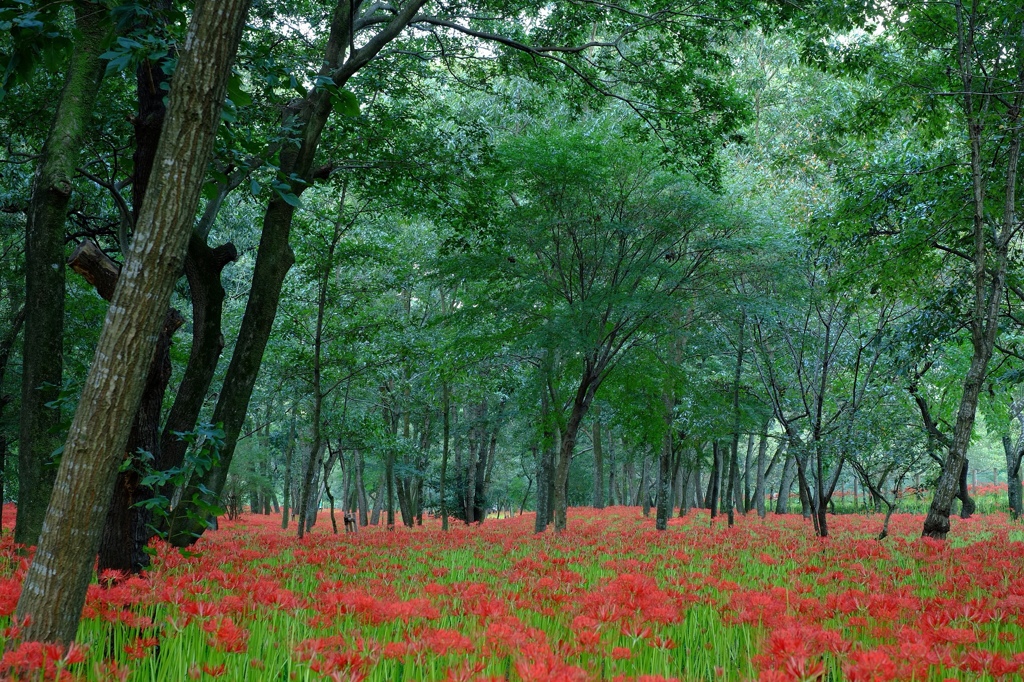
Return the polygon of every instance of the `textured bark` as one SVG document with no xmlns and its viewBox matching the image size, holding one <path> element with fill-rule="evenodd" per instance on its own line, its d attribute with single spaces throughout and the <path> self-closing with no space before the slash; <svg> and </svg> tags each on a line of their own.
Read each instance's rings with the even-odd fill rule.
<svg viewBox="0 0 1024 682">
<path fill-rule="evenodd" d="M 603 446 L 600 417 L 600 410 L 599 406 L 595 405 L 592 410 L 594 421 L 592 432 L 593 449 L 594 457 L 594 472 L 593 481 L 594 485 L 593 496 L 593 506 L 597 509 L 601 509 L 605 507 L 604 494 L 604 479 Z"/>
<path fill-rule="evenodd" d="M 737 490 L 738 470 L 738 452 L 740 436 L 741 415 L 740 408 L 740 390 L 742 375 L 745 344 L 746 313 L 744 309 L 742 313 L 738 332 L 737 353 L 734 377 L 733 396 L 733 428 L 732 441 L 729 453 L 730 458 L 728 488 L 726 497 L 728 501 L 728 527 L 734 526 L 735 502 Z"/>
<path fill-rule="evenodd" d="M 145 466 L 136 454 L 141 450 L 153 456 L 154 466 L 160 459 L 159 426 L 164 395 L 171 375 L 170 348 L 173 334 L 185 322 L 178 311 L 171 309 L 166 314 L 149 368 L 140 404 L 134 418 L 124 455 L 125 462 L 132 461 L 128 467 L 119 472 L 104 527 L 99 552 L 98 568 L 101 573 L 110 570 L 126 574 L 138 573 L 149 566 L 149 557 L 144 550 L 151 536 L 152 513 L 136 503 L 153 497 L 155 491 L 140 485 Z M 118 266 L 92 242 L 84 241 L 74 251 L 67 264 L 97 289 L 101 297 L 109 301 L 113 296 L 120 273 Z"/>
<path fill-rule="evenodd" d="M 451 405 L 449 384 L 446 380 L 442 386 L 442 457 L 440 475 L 440 511 L 442 519 L 442 530 L 447 531 L 449 528 L 447 502 L 446 503 L 447 470 L 449 454 L 450 436 L 450 419 Z"/>
<path fill-rule="evenodd" d="M 1022 500 L 1021 477 L 1020 473 L 1022 457 L 1024 457 L 1024 442 L 1020 442 L 1015 446 L 1009 436 L 1003 436 L 1002 441 L 1006 463 L 1008 492 L 1008 504 L 1011 516 L 1014 520 L 1019 519 L 1024 511 L 1024 504 Z M 963 472 L 966 479 L 966 465 Z"/>
<path fill-rule="evenodd" d="M 596 391 L 600 383 L 600 372 L 589 367 L 584 372 L 573 401 L 570 413 L 560 440 L 559 457 L 555 468 L 554 477 L 553 520 L 556 533 L 564 532 L 566 527 L 567 501 L 566 489 L 568 478 L 569 467 L 575 448 L 580 426 L 589 409 Z"/>
<path fill-rule="evenodd" d="M 787 450 L 786 457 L 780 484 L 779 496 L 776 503 L 775 513 L 780 515 L 789 513 L 789 499 L 792 489 L 793 482 L 796 475 L 796 469 L 795 458 L 791 452 Z"/>
<path fill-rule="evenodd" d="M 214 412 L 213 423 L 222 423 L 226 436 L 219 463 L 200 479 L 191 482 L 184 499 L 189 500 L 196 494 L 207 502 L 215 502 L 223 489 L 276 314 L 284 278 L 294 262 L 294 255 L 289 243 L 294 208 L 275 194 L 265 212 L 249 297 L 234 350 Z M 384 29 L 356 51 L 345 54 L 353 44 L 351 2 L 340 0 L 335 5 L 324 61 L 319 76 L 330 77 L 339 88 L 404 29 L 426 1 L 412 0 L 399 10 Z M 291 183 L 291 192 L 299 197 L 312 179 L 313 163 L 322 133 L 332 110 L 331 94 L 326 89 L 314 89 L 290 111 L 291 123 L 299 132 L 299 145 L 283 147 L 280 156 L 280 173 L 284 177 L 301 179 Z M 170 539 L 176 545 L 190 545 L 205 528 L 193 521 L 189 509 L 182 509 L 173 514 Z M 389 499 L 393 499 L 390 475 L 387 484 Z M 388 506 L 393 526 L 393 502 Z M 213 493 L 201 493 L 200 485 Z"/>
<path fill-rule="evenodd" d="M 972 348 L 972 360 L 965 376 L 952 439 L 922 531 L 923 536 L 943 540 L 950 529 L 949 518 L 952 501 L 966 485 L 966 457 L 976 415 L 978 400 L 998 335 L 1001 303 L 1005 289 L 1010 243 L 1020 228 L 1016 200 L 1018 166 L 1021 150 L 1021 92 L 1024 87 L 1024 60 L 1017 52 L 1001 66 L 1011 69 L 1012 76 L 986 73 L 991 65 L 979 66 L 978 62 L 984 59 L 976 49 L 975 36 L 985 28 L 976 3 L 965 16 L 962 5 L 956 4 L 958 68 L 963 88 L 963 112 L 970 152 L 970 169 L 972 181 L 973 297 L 969 326 Z M 987 120 L 991 120 L 993 101 L 1006 102 L 1006 111 L 999 135 L 1008 138 L 998 144 L 999 156 L 990 161 L 982 158 L 983 138 Z M 994 234 L 990 220 L 988 187 L 994 185 L 992 168 L 996 167 L 996 158 L 1007 165 L 1002 185 L 996 189 L 1003 206 L 998 232 Z M 1007 92 L 994 93 L 989 89 L 995 84 L 1007 88 Z"/>
<path fill-rule="evenodd" d="M 659 456 L 658 487 L 656 499 L 656 529 L 660 531 L 666 530 L 668 521 L 672 513 L 672 508 L 670 500 L 670 489 L 672 474 L 672 456 L 673 446 L 672 429 L 674 402 L 674 397 L 667 391 L 663 397 L 663 416 L 665 432 L 663 436 L 661 448 Z"/>
<path fill-rule="evenodd" d="M 60 411 L 47 407 L 46 403 L 56 400 L 62 385 L 63 331 L 65 284 L 64 224 L 72 190 L 72 178 L 78 164 L 104 67 L 99 57 L 112 29 L 107 13 L 86 0 L 77 0 L 73 3 L 77 35 L 64 86 L 33 182 L 27 220 L 25 247 L 25 317 L 22 360 L 23 365 L 19 436 L 19 509 L 16 520 L 15 539 L 18 543 L 35 544 L 39 538 L 57 469 L 52 462 L 54 452 L 59 446 Z"/>
<path fill-rule="evenodd" d="M 131 426 L 131 417 L 136 412 L 175 281 L 179 274 L 215 135 L 230 69 L 241 35 L 248 5 L 247 0 L 201 0 L 195 8 L 170 94 L 170 107 L 147 198 L 99 340 L 98 346 L 69 435 L 43 526 L 40 544 L 25 578 L 17 610 L 19 619 L 30 619 L 22 634 L 26 640 L 55 641 L 68 644 L 74 640 L 102 531 L 103 523 Z"/>
<path fill-rule="evenodd" d="M 149 555 L 144 551 L 151 536 L 152 513 L 135 503 L 154 497 L 154 490 L 141 484 L 142 477 L 137 456 L 139 450 L 154 454 L 159 453 L 159 431 L 162 403 L 171 374 L 170 350 L 173 334 L 185 322 L 179 313 L 172 308 L 166 315 L 149 368 L 140 404 L 135 416 L 124 453 L 124 459 L 136 459 L 135 465 L 118 474 L 103 530 L 98 559 L 98 571 L 115 570 L 123 574 L 138 573 L 149 566 Z"/>
<path fill-rule="evenodd" d="M 721 449 L 716 441 L 713 445 L 713 463 L 709 483 L 709 490 L 706 498 L 710 508 L 710 514 L 711 518 L 715 518 L 719 512 L 719 499 L 722 464 Z"/>
<path fill-rule="evenodd" d="M 291 496 L 291 492 L 293 473 L 293 462 L 296 437 L 296 423 L 297 419 L 294 406 L 293 405 L 285 456 L 285 470 L 283 488 L 282 511 L 282 529 L 287 529 L 288 525 L 292 501 Z"/>
<path fill-rule="evenodd" d="M 185 275 L 189 285 L 192 313 L 192 344 L 187 364 L 165 424 L 160 441 L 160 457 L 154 464 L 155 469 L 163 471 L 182 466 L 188 445 L 175 434 L 181 432 L 189 432 L 195 429 L 203 403 L 213 379 L 224 344 L 221 328 L 223 304 L 225 292 L 221 283 L 221 273 L 227 264 L 237 259 L 237 249 L 230 243 L 211 249 L 202 236 L 194 230 L 190 236 L 184 266 Z M 164 489 L 163 494 L 169 498 L 172 491 Z"/>
<path fill-rule="evenodd" d="M 14 315 L 6 334 L 0 341 L 0 387 L 4 386 L 4 379 L 10 356 L 24 322 L 25 310 L 23 306 Z M 0 534 L 2 534 L 3 520 L 4 487 L 8 441 L 7 432 L 0 429 Z M 13 399 L 10 395 L 0 394 L 0 417 L 7 406 Z"/>
<path fill-rule="evenodd" d="M 759 517 L 763 519 L 766 515 L 765 500 L 764 494 L 766 475 L 766 458 L 768 442 L 768 423 L 761 431 L 757 452 L 755 488 L 752 497 L 752 506 L 756 511 Z"/>
<path fill-rule="evenodd" d="M 364 480 L 364 464 L 363 455 L 361 450 L 356 450 L 354 455 L 355 459 L 355 476 L 356 498 L 358 510 L 358 521 L 360 527 L 365 527 L 368 523 L 368 504 Z"/>
</svg>

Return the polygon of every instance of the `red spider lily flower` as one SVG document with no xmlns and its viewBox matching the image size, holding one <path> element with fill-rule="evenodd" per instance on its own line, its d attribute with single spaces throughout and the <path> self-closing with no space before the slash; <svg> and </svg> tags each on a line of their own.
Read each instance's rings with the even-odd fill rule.
<svg viewBox="0 0 1024 682">
<path fill-rule="evenodd" d="M 224 616 L 217 620 L 206 621 L 203 625 L 203 629 L 214 636 L 207 641 L 209 645 L 216 649 L 228 652 L 244 652 L 247 647 L 249 634 L 248 630 L 238 627 L 230 617 Z"/>
<path fill-rule="evenodd" d="M 849 662 L 843 667 L 844 677 L 851 682 L 888 682 L 899 679 L 896 665 L 885 652 L 877 650 L 852 652 L 849 657 Z"/>
<path fill-rule="evenodd" d="M 214 666 L 213 665 L 204 663 L 201 668 L 204 673 L 213 677 L 221 677 L 226 671 L 226 664 L 222 663 L 218 665 Z"/>
<path fill-rule="evenodd" d="M 614 647 L 611 652 L 612 658 L 616 660 L 627 660 L 632 657 L 632 653 L 629 648 L 623 647 Z"/>
<path fill-rule="evenodd" d="M 37 676 L 45 678 L 53 678 L 56 673 L 56 664 L 63 660 L 64 653 L 60 645 L 36 642 L 22 642 L 16 649 L 6 652 L 0 660 L 0 678 L 6 678 L 17 679 L 23 676 Z"/>
<path fill-rule="evenodd" d="M 158 641 L 156 637 L 137 637 L 130 643 L 125 645 L 124 649 L 130 660 L 135 660 L 145 658 L 150 654 L 150 650 L 158 645 Z"/>
</svg>

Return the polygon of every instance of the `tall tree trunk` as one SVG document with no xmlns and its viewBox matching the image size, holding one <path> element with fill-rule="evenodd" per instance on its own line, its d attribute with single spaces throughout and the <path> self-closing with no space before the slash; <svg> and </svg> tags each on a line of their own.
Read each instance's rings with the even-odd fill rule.
<svg viewBox="0 0 1024 682">
<path fill-rule="evenodd" d="M 768 434 L 769 420 L 762 429 L 758 445 L 757 462 L 756 464 L 757 468 L 755 487 L 752 499 L 752 504 L 757 513 L 760 518 L 765 518 L 766 514 L 765 502 L 766 464 L 766 458 L 768 443 Z"/>
<path fill-rule="evenodd" d="M 712 519 L 716 517 L 719 513 L 719 499 L 722 462 L 721 450 L 717 441 L 712 444 L 713 452 L 713 464 L 709 482 L 709 490 L 707 498 L 710 508 L 710 514 Z"/>
<path fill-rule="evenodd" d="M 555 533 L 563 533 L 566 527 L 567 501 L 566 489 L 568 480 L 569 467 L 575 449 L 579 428 L 589 409 L 595 393 L 600 383 L 599 375 L 590 370 L 585 370 L 573 401 L 569 416 L 560 440 L 559 455 L 554 474 L 554 496 L 553 503 Z"/>
<path fill-rule="evenodd" d="M 52 463 L 53 454 L 60 444 L 61 411 L 46 406 L 57 399 L 62 386 L 65 274 L 64 226 L 75 174 L 104 69 L 101 57 L 113 26 L 106 10 L 87 0 L 76 0 L 73 5 L 77 35 L 60 99 L 35 173 L 27 218 L 25 245 L 25 312 L 22 360 L 22 390 L 19 437 L 19 500 L 15 531 L 15 542 L 31 545 L 39 540 L 57 469 Z"/>
<path fill-rule="evenodd" d="M 594 405 L 592 412 L 594 420 L 592 435 L 594 459 L 594 474 L 593 481 L 594 485 L 593 496 L 593 506 L 597 509 L 601 509 L 605 507 L 604 498 L 604 480 L 603 447 L 600 417 L 600 406 Z"/>
<path fill-rule="evenodd" d="M 745 341 L 746 313 L 745 308 L 742 312 L 738 333 L 737 351 L 733 391 L 733 430 L 730 457 L 728 488 L 726 497 L 728 501 L 728 526 L 732 527 L 734 523 L 736 488 L 736 484 L 738 477 L 738 451 L 740 435 L 741 416 L 740 407 L 740 388 L 742 376 Z"/>
<path fill-rule="evenodd" d="M 551 418 L 548 395 L 548 388 L 546 384 L 542 390 L 541 405 L 541 445 L 537 462 L 536 476 L 537 480 L 537 509 L 534 529 L 535 533 L 543 532 L 548 527 L 551 511 L 552 499 L 550 482 L 552 478 L 553 471 L 554 438 L 551 426 Z"/>
<path fill-rule="evenodd" d="M 750 511 L 752 507 L 752 496 L 753 492 L 750 485 L 751 469 L 753 464 L 754 434 L 752 433 L 748 435 L 745 463 L 743 469 L 743 512 L 746 513 Z"/>
<path fill-rule="evenodd" d="M 144 471 L 137 454 L 140 450 L 155 455 L 159 450 L 160 416 L 164 396 L 171 374 L 170 350 L 172 335 L 185 322 L 179 313 L 171 308 L 166 316 L 149 369 L 139 408 L 136 412 L 123 458 L 134 463 L 118 474 L 103 530 L 99 550 L 98 571 L 114 570 L 125 574 L 141 572 L 149 566 L 149 555 L 144 551 L 151 536 L 152 513 L 136 503 L 153 498 L 154 490 L 141 484 Z"/>
<path fill-rule="evenodd" d="M 641 472 L 641 481 L 639 489 L 640 501 L 642 513 L 645 518 L 649 517 L 650 511 L 649 476 L 649 462 L 650 458 L 646 451 L 643 456 Z"/>
<path fill-rule="evenodd" d="M 656 530 L 663 531 L 667 529 L 667 523 L 672 511 L 670 500 L 670 490 L 672 475 L 672 453 L 673 449 L 672 436 L 672 430 L 674 403 L 674 398 L 666 392 L 663 398 L 663 415 L 665 432 L 663 436 L 659 458 L 658 487 L 656 498 Z"/>
<path fill-rule="evenodd" d="M 214 142 L 227 80 L 245 21 L 248 0 L 202 0 L 196 5 L 170 93 L 170 107 L 150 187 L 131 246 L 101 333 L 96 352 L 67 441 L 37 551 L 25 577 L 17 609 L 18 618 L 28 623 L 23 630 L 24 640 L 69 643 L 74 640 L 101 535 L 104 520 L 134 415 L 137 409 L 158 336 L 185 253 L 205 173 Z"/>
<path fill-rule="evenodd" d="M 15 345 L 24 321 L 25 312 L 24 305 L 14 314 L 7 332 L 0 342 L 0 387 L 4 386 L 4 377 L 8 366 L 10 355 Z M 8 439 L 7 430 L 0 428 L 0 535 L 2 535 L 3 523 L 3 504 L 5 500 L 4 488 Z M 0 417 L 8 404 L 13 401 L 12 396 L 0 393 Z M 4 423 L 0 419 L 0 424 Z"/>
<path fill-rule="evenodd" d="M 226 437 L 219 464 L 198 480 L 191 482 L 187 499 L 198 493 L 207 503 L 218 497 L 223 488 L 277 311 L 284 278 L 295 260 L 289 241 L 295 208 L 276 194 L 269 202 L 264 218 L 249 297 L 230 364 L 214 412 L 213 423 L 223 423 Z M 426 0 L 411 0 L 395 13 L 385 28 L 358 49 L 353 50 L 353 5 L 345 0 L 337 0 L 333 11 L 330 32 L 319 76 L 330 79 L 340 88 L 409 24 Z M 310 184 L 314 174 L 313 164 L 321 136 L 333 107 L 331 93 L 323 88 L 311 88 L 307 96 L 288 109 L 289 122 L 298 132 L 298 146 L 285 145 L 280 152 L 280 176 L 290 178 L 290 192 L 298 197 Z M 178 544 L 191 544 L 194 540 L 183 528 L 189 525 L 189 510 L 181 510 L 172 520 L 172 541 Z M 392 501 L 388 506 L 393 523 L 393 486 L 388 483 Z M 200 486 L 213 493 L 201 493 Z"/>
<path fill-rule="evenodd" d="M 1018 520 L 1024 512 L 1024 504 L 1022 500 L 1021 477 L 1020 472 L 1022 456 L 1024 456 L 1024 438 L 1020 439 L 1019 444 L 1015 447 L 1009 436 L 1003 436 L 1002 441 L 1006 462 L 1008 493 L 1008 504 L 1012 520 Z M 966 466 L 963 474 L 966 478 Z"/>
<path fill-rule="evenodd" d="M 780 483 L 779 497 L 776 503 L 776 507 L 775 514 L 780 515 L 789 513 L 789 499 L 792 489 L 794 479 L 796 475 L 796 469 L 795 456 L 791 453 L 787 447 L 786 457 Z"/>
<path fill-rule="evenodd" d="M 989 219 L 987 187 L 995 159 L 990 164 L 982 158 L 983 139 L 990 103 L 1002 95 L 987 90 L 997 81 L 1002 87 L 1003 82 L 983 72 L 975 83 L 976 59 L 975 35 L 983 29 L 976 7 L 967 16 L 959 3 L 956 7 L 957 35 L 957 55 L 963 88 L 963 110 L 970 150 L 970 168 L 972 181 L 973 233 L 973 298 L 969 326 L 972 348 L 972 358 L 965 377 L 952 440 L 922 531 L 922 536 L 944 539 L 949 530 L 949 517 L 952 501 L 965 485 L 964 469 L 976 414 L 978 400 L 998 335 L 1001 303 L 1005 285 L 1010 243 L 1019 229 L 1019 217 L 1016 205 L 1017 176 L 1021 147 L 1021 90 L 1024 86 L 1024 65 L 1019 54 L 1015 54 L 1015 80 L 1009 84 L 1013 91 L 1004 124 L 1007 138 L 1005 149 L 999 146 L 1006 168 L 1002 193 L 1003 213 L 997 234 L 993 234 Z"/>
<path fill-rule="evenodd" d="M 291 494 L 294 450 L 296 438 L 296 408 L 293 404 L 288 437 L 285 454 L 285 470 L 283 488 L 282 517 L 282 528 L 287 530 L 291 505 Z"/>
<path fill-rule="evenodd" d="M 447 469 L 449 453 L 450 433 L 450 386 L 446 380 L 442 385 L 442 458 L 440 476 L 440 511 L 442 519 L 442 530 L 447 531 L 449 528 L 447 502 L 446 504 Z"/>
<path fill-rule="evenodd" d="M 366 492 L 364 481 L 364 463 L 362 451 L 357 449 L 354 454 L 355 460 L 355 480 L 357 503 L 359 518 L 359 524 L 362 528 L 368 525 L 368 508 Z"/>
</svg>

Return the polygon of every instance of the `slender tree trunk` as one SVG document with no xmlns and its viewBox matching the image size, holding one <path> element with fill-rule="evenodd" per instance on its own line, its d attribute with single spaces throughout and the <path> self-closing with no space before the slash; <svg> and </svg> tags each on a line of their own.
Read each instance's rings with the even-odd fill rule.
<svg viewBox="0 0 1024 682">
<path fill-rule="evenodd" d="M 753 461 L 754 440 L 755 438 L 753 433 L 748 434 L 745 463 L 743 469 L 743 512 L 746 513 L 752 509 L 752 505 L 751 472 Z"/>
<path fill-rule="evenodd" d="M 649 476 L 649 457 L 645 451 L 642 462 L 641 475 L 641 481 L 639 489 L 640 500 L 639 500 L 644 518 L 649 517 L 650 511 Z"/>
<path fill-rule="evenodd" d="M 1017 174 L 1021 149 L 1020 106 L 1019 92 L 1024 85 L 1024 70 L 1021 66 L 1019 53 L 1015 58 L 1020 73 L 1011 85 L 1014 90 L 1005 125 L 1007 139 L 1006 150 L 1002 155 L 1006 162 L 1005 183 L 1002 188 L 1003 213 L 998 234 L 993 234 L 988 218 L 987 182 L 990 174 L 989 163 L 982 159 L 983 135 L 986 124 L 984 119 L 992 99 L 990 75 L 983 73 L 975 84 L 976 53 L 974 39 L 977 31 L 982 29 L 976 10 L 965 16 L 961 5 L 956 6 L 956 16 L 958 32 L 957 53 L 963 87 L 963 111 L 969 140 L 972 189 L 974 253 L 973 291 L 974 297 L 969 325 L 973 353 L 970 365 L 965 377 L 952 440 L 922 531 L 922 536 L 944 539 L 949 530 L 949 517 L 952 501 L 967 484 L 963 473 L 976 414 L 978 400 L 999 331 L 1001 301 L 1005 286 L 1010 241 L 1020 228 L 1016 204 Z"/>
<path fill-rule="evenodd" d="M 766 512 L 764 494 L 765 489 L 766 467 L 766 458 L 768 443 L 768 429 L 769 423 L 766 423 L 760 434 L 756 464 L 757 468 L 754 492 L 752 498 L 752 504 L 754 509 L 756 509 L 759 518 L 765 518 Z"/>
<path fill-rule="evenodd" d="M 617 499 L 616 490 L 616 481 L 615 476 L 616 466 L 614 454 L 614 438 L 613 431 L 609 428 L 608 435 L 608 451 L 607 455 L 608 465 L 608 488 L 610 505 L 615 506 L 622 503 Z"/>
<path fill-rule="evenodd" d="M 113 26 L 106 10 L 87 0 L 76 0 L 73 4 L 77 36 L 64 85 L 33 181 L 27 220 L 25 244 L 25 312 L 22 360 L 22 389 L 18 454 L 19 503 L 15 529 L 15 542 L 30 545 L 38 541 L 56 473 L 51 454 L 59 447 L 61 412 L 46 405 L 57 399 L 62 386 L 65 279 L 64 227 L 73 181 L 104 69 L 101 57 Z"/>
<path fill-rule="evenodd" d="M 712 444 L 713 450 L 713 464 L 709 482 L 709 491 L 707 497 L 709 503 L 711 518 L 715 518 L 719 513 L 719 493 L 720 489 L 721 451 L 717 441 Z"/>
<path fill-rule="evenodd" d="M 191 482 L 186 499 L 191 499 L 194 493 L 209 502 L 218 497 L 223 488 L 276 314 L 284 278 L 295 260 L 289 241 L 295 208 L 276 194 L 270 201 L 265 213 L 249 297 L 232 357 L 213 416 L 213 423 L 223 423 L 226 437 L 219 464 L 199 480 Z M 354 13 L 350 2 L 338 0 L 333 11 L 330 34 L 319 75 L 331 79 L 339 89 L 409 24 L 426 0 L 412 0 L 396 12 L 385 28 L 366 44 L 354 50 L 352 23 Z M 297 197 L 310 185 L 314 174 L 313 164 L 321 136 L 333 107 L 331 93 L 323 88 L 316 88 L 288 109 L 289 122 L 299 131 L 299 143 L 296 147 L 287 146 L 280 152 L 280 176 L 290 178 L 290 191 Z M 189 510 L 180 510 L 172 520 L 172 540 L 177 544 L 190 544 L 194 539 L 182 529 L 188 525 Z M 389 483 L 392 503 L 388 505 L 393 520 L 393 486 Z M 212 494 L 202 493 L 200 486 L 210 490 Z"/>
<path fill-rule="evenodd" d="M 737 355 L 734 377 L 733 396 L 733 427 L 732 442 L 730 450 L 730 458 L 728 488 L 727 492 L 728 508 L 728 526 L 732 527 L 734 523 L 736 488 L 736 484 L 738 476 L 738 453 L 741 418 L 739 397 L 742 374 L 745 342 L 746 313 L 743 309 L 738 332 Z"/>
<path fill-rule="evenodd" d="M 600 408 L 597 404 L 593 406 L 592 411 L 594 421 L 592 433 L 594 460 L 594 475 L 593 506 L 597 509 L 601 509 L 605 507 L 604 498 L 604 481 L 603 448 L 600 417 Z"/>
<path fill-rule="evenodd" d="M 293 459 L 296 436 L 296 409 L 293 404 L 288 439 L 285 454 L 285 470 L 283 488 L 282 519 L 282 529 L 287 529 L 291 504 L 291 491 L 292 483 Z"/>
<path fill-rule="evenodd" d="M 447 531 L 449 527 L 448 518 L 448 510 L 446 504 L 447 469 L 449 453 L 450 431 L 450 390 L 449 385 L 446 380 L 442 385 L 442 458 L 440 476 L 440 511 L 442 519 L 442 530 Z"/>
<path fill-rule="evenodd" d="M 362 451 L 357 449 L 354 454 L 355 460 L 355 480 L 357 503 L 359 518 L 359 524 L 362 528 L 368 525 L 368 507 L 366 491 L 364 483 L 364 463 Z"/>
<path fill-rule="evenodd" d="M 789 499 L 794 479 L 796 475 L 796 468 L 795 457 L 787 448 L 786 457 L 780 483 L 779 497 L 776 503 L 776 507 L 775 514 L 780 515 L 789 513 Z"/>
<path fill-rule="evenodd" d="M 656 530 L 663 531 L 667 529 L 667 523 L 672 511 L 670 504 L 670 488 L 672 476 L 672 454 L 673 448 L 672 430 L 674 399 L 670 394 L 666 393 L 663 397 L 663 418 L 665 422 L 665 432 L 663 437 L 659 460 L 658 483 L 656 511 Z"/>
<path fill-rule="evenodd" d="M 17 610 L 18 619 L 28 619 L 22 633 L 25 640 L 69 643 L 74 640 L 120 461 L 140 399 L 160 327 L 166 314 L 173 286 L 180 270 L 219 120 L 227 80 L 245 21 L 248 0 L 203 0 L 196 5 L 171 89 L 170 107 L 150 186 L 131 247 L 101 333 L 97 349 L 67 441 L 36 554 L 26 574 Z"/>
<path fill-rule="evenodd" d="M 1011 516 L 1015 520 L 1019 519 L 1024 511 L 1024 504 L 1022 500 L 1021 478 L 1020 473 L 1022 455 L 1024 455 L 1024 447 L 1019 445 L 1015 448 L 1010 436 L 1003 436 L 1002 441 L 1006 462 L 1008 489 L 1008 504 Z M 966 477 L 966 466 L 964 470 Z"/>
</svg>

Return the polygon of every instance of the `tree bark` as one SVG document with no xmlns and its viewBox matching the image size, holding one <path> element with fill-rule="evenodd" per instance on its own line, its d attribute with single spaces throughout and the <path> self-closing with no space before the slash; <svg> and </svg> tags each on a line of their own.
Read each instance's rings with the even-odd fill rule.
<svg viewBox="0 0 1024 682">
<path fill-rule="evenodd" d="M 442 385 L 442 458 L 440 474 L 440 511 L 442 519 L 442 530 L 446 531 L 449 529 L 447 504 L 446 500 L 447 470 L 449 453 L 450 433 L 450 386 L 446 380 Z"/>
<path fill-rule="evenodd" d="M 775 514 L 780 515 L 789 513 L 789 499 L 792 489 L 793 481 L 796 475 L 796 467 L 794 454 L 789 451 L 787 446 L 785 462 L 781 478 L 780 485 L 779 496 L 776 505 Z"/>
<path fill-rule="evenodd" d="M 291 507 L 291 493 L 294 450 L 296 438 L 296 418 L 295 407 L 293 404 L 288 437 L 285 454 L 285 470 L 283 487 L 282 514 L 282 529 L 287 529 L 289 520 L 289 515 Z"/>
<path fill-rule="evenodd" d="M 57 109 L 33 181 L 27 220 L 25 244 L 25 315 L 22 360 L 22 392 L 19 435 L 19 500 L 14 541 L 28 545 L 35 544 L 39 538 L 57 469 L 53 463 L 54 453 L 60 444 L 61 411 L 46 406 L 57 399 L 62 386 L 65 273 L 64 227 L 74 176 L 104 70 L 100 57 L 113 28 L 106 10 L 87 0 L 76 0 L 73 4 L 77 37 Z"/>
<path fill-rule="evenodd" d="M 989 107 L 994 99 L 1002 99 L 1000 95 L 987 90 L 993 82 L 1004 82 L 985 73 L 975 84 L 976 33 L 983 30 L 976 6 L 965 17 L 962 5 L 956 4 L 958 64 L 963 87 L 963 111 L 969 140 L 973 217 L 973 300 L 969 327 L 971 335 L 972 359 L 965 377 L 952 440 L 922 531 L 922 536 L 944 539 L 950 528 L 949 519 L 951 505 L 959 490 L 966 487 L 966 477 L 962 475 L 976 414 L 978 400 L 999 331 L 1000 308 L 1005 286 L 1010 241 L 1019 228 L 1016 202 L 1017 172 L 1021 148 L 1020 114 L 1021 106 L 1020 90 L 1024 85 L 1024 65 L 1019 54 L 1015 57 L 1012 101 L 1002 127 L 1007 130 L 1008 142 L 1002 155 L 1006 164 L 1005 182 L 1002 188 L 1003 213 L 997 235 L 988 224 L 987 189 L 990 174 L 989 163 L 982 159 L 982 136 Z"/>
<path fill-rule="evenodd" d="M 150 186 L 131 247 L 104 324 L 96 352 L 67 441 L 43 527 L 40 544 L 25 578 L 17 610 L 18 619 L 29 619 L 22 633 L 25 640 L 70 643 L 74 640 L 115 479 L 131 427 L 130 417 L 136 412 L 174 283 L 181 269 L 206 167 L 212 150 L 230 68 L 240 40 L 248 6 L 247 0 L 200 0 L 194 11 L 171 90 L 169 111 Z"/>
<path fill-rule="evenodd" d="M 596 404 L 592 409 L 594 421 L 592 433 L 594 460 L 593 495 L 593 506 L 597 509 L 601 509 L 605 507 L 604 496 L 604 477 L 603 448 L 600 417 L 600 408 Z"/>
<path fill-rule="evenodd" d="M 226 436 L 219 464 L 200 479 L 191 483 L 185 500 L 199 494 L 207 502 L 215 502 L 223 488 L 277 311 L 284 278 L 294 262 L 294 255 L 289 243 L 294 207 L 276 194 L 269 203 L 264 218 L 249 297 L 236 344 L 213 416 L 213 423 L 222 423 Z M 348 51 L 353 46 L 352 5 L 348 1 L 338 0 L 333 11 L 330 34 L 319 76 L 330 78 L 339 89 L 409 24 L 426 0 L 412 0 L 399 10 L 383 29 L 359 49 Z M 312 179 L 313 162 L 323 130 L 332 110 L 331 92 L 317 87 L 294 107 L 289 109 L 293 127 L 300 131 L 297 146 L 285 145 L 280 153 L 280 175 L 298 180 L 290 182 L 291 193 L 299 197 Z M 191 527 L 189 510 L 183 509 L 172 518 L 171 542 L 180 545 L 191 544 L 204 527 Z M 393 502 L 388 506 L 393 526 Z M 200 485 L 213 493 L 201 493 Z M 389 477 L 388 492 L 394 492 Z"/>
</svg>

